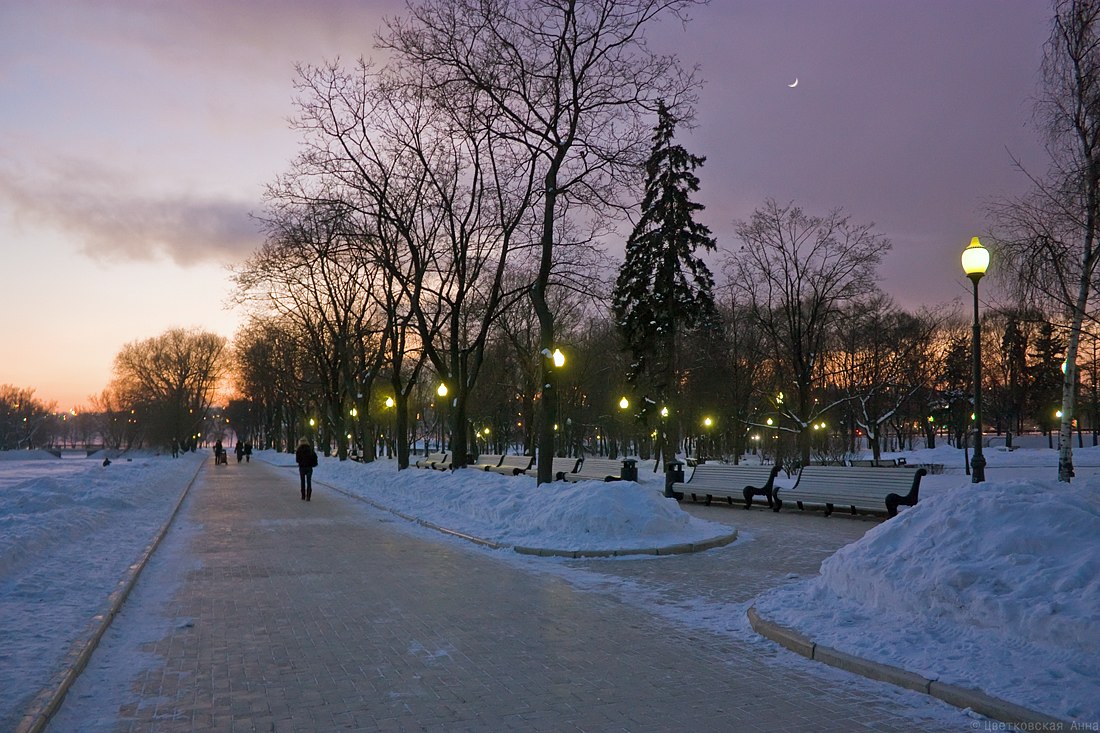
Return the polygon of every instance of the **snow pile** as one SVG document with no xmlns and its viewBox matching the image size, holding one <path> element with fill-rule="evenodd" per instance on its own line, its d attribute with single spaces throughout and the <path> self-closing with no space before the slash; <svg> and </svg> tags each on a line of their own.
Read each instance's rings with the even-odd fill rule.
<svg viewBox="0 0 1100 733">
<path fill-rule="evenodd" d="M 533 476 L 505 476 L 473 469 L 445 472 L 412 468 L 398 473 L 390 461 L 378 461 L 368 464 L 322 459 L 322 465 L 315 474 L 315 480 L 329 483 L 351 493 L 448 528 L 502 544 L 566 550 L 592 550 L 650 548 L 712 539 L 730 534 L 729 526 L 699 519 L 683 511 L 674 499 L 664 497 L 651 480 L 647 483 L 586 481 L 574 484 L 558 482 L 538 487 Z M 263 458 L 286 465 L 293 458 L 267 452 Z M 658 475 L 659 485 L 663 489 L 663 476 Z"/>
<path fill-rule="evenodd" d="M 1100 696 L 1096 695 L 1100 663 L 1100 478 L 1092 476 L 1069 485 L 1052 480 L 1033 479 L 956 485 L 952 490 L 933 494 L 824 561 L 818 577 L 767 594 L 756 602 L 761 615 L 805 633 L 824 645 L 911 670 L 931 678 L 973 687 L 1047 712 L 1082 720 L 1100 720 Z"/>
<path fill-rule="evenodd" d="M 98 459 L 43 459 L 17 451 L 23 460 L 7 457 L 0 469 L 0 631 L 0 691 L 0 730 L 13 730 L 33 697 L 60 667 L 72 643 L 84 633 L 95 615 L 105 612 L 108 597 L 169 516 L 181 492 L 206 456 L 187 455 L 178 460 L 143 457 L 117 459 L 105 468 Z"/>
<path fill-rule="evenodd" d="M 39 461 L 44 460 L 55 461 L 59 460 L 57 456 L 45 450 L 39 449 L 31 450 L 12 450 L 0 451 L 0 461 Z"/>
</svg>

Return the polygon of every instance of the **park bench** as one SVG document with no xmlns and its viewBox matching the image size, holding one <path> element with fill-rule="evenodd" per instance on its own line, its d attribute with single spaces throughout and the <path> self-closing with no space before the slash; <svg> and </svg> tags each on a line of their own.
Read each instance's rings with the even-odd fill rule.
<svg viewBox="0 0 1100 733">
<path fill-rule="evenodd" d="M 848 507 L 853 515 L 858 511 L 885 512 L 890 516 L 895 516 L 899 505 L 914 506 L 918 500 L 920 479 L 928 473 L 925 469 L 900 467 L 890 470 L 872 467 L 806 466 L 801 469 L 797 482 L 794 487 L 777 489 L 773 509 L 778 512 L 785 503 L 794 503 L 802 510 L 805 504 L 824 505 L 826 515 L 831 514 L 835 506 Z"/>
<path fill-rule="evenodd" d="M 534 465 L 534 456 L 524 455 L 504 455 L 497 466 L 493 467 L 486 467 L 484 470 L 505 475 L 514 476 L 522 474 Z"/>
<path fill-rule="evenodd" d="M 751 507 L 752 497 L 760 495 L 766 497 L 768 506 L 773 506 L 773 485 L 780 466 L 776 465 L 767 466 L 763 465 L 706 463 L 696 466 L 689 480 L 685 482 L 675 482 L 670 486 L 675 497 L 690 496 L 693 502 L 700 496 L 705 497 L 705 504 L 709 505 L 714 496 L 726 498 L 729 503 L 733 503 L 734 498 L 744 498 L 746 508 Z"/>
<path fill-rule="evenodd" d="M 423 458 L 419 459 L 415 462 L 415 466 L 419 468 L 427 468 L 439 470 L 448 470 L 451 465 L 448 459 L 448 453 L 444 452 L 439 452 L 435 453 L 430 453 Z"/>
<path fill-rule="evenodd" d="M 854 467 L 881 467 L 892 468 L 905 466 L 905 459 L 889 458 L 876 460 L 872 459 L 850 459 L 847 466 Z"/>
<path fill-rule="evenodd" d="M 563 480 L 565 475 L 576 471 L 582 459 L 576 458 L 554 457 L 552 461 L 551 473 L 554 481 Z M 527 475 L 537 475 L 537 461 L 532 463 L 531 467 L 526 472 Z"/>
<path fill-rule="evenodd" d="M 571 482 L 590 480 L 609 482 L 621 480 L 623 464 L 621 460 L 598 458 L 584 458 L 576 470 L 563 475 L 564 480 Z"/>
<path fill-rule="evenodd" d="M 477 460 L 468 466 L 473 469 L 486 471 L 499 466 L 504 457 L 503 454 L 482 454 L 477 457 Z"/>
</svg>

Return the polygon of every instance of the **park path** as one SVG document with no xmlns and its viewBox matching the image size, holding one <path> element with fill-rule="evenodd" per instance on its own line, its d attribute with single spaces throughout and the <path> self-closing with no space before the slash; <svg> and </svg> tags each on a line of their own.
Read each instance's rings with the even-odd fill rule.
<svg viewBox="0 0 1100 733">
<path fill-rule="evenodd" d="M 676 625 L 667 618 L 670 605 L 700 597 L 747 596 L 783 575 L 771 557 L 796 557 L 800 572 L 813 571 L 820 558 L 868 528 L 860 523 L 710 507 L 690 509 L 753 524 L 740 547 L 672 558 L 573 562 L 515 556 L 438 536 L 316 483 L 311 503 L 299 499 L 296 470 L 257 462 L 219 466 L 206 465 L 162 551 L 186 554 L 185 561 L 156 564 L 142 576 L 135 597 L 154 588 L 170 588 L 156 612 L 168 620 L 120 694 L 75 687 L 50 731 L 72 730 L 72 721 L 88 721 L 86 731 L 378 731 L 501 732 L 838 731 L 962 730 L 967 725 L 937 702 L 798 659 L 768 642 Z M 135 654 L 118 637 L 139 620 L 125 610 L 115 621 L 116 642 L 104 641 L 88 670 L 120 668 Z M 652 589 L 663 613 L 623 598 L 623 585 Z M 812 541 L 814 521 L 837 536 Z M 583 574 L 589 587 L 569 581 L 570 572 Z M 795 533 L 785 544 L 783 526 Z M 102 719 L 105 705 L 114 719 Z"/>
</svg>

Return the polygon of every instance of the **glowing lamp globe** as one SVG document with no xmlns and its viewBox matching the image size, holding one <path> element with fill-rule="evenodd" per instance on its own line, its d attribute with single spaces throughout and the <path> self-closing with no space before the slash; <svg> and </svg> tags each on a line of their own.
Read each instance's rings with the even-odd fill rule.
<svg viewBox="0 0 1100 733">
<path fill-rule="evenodd" d="M 989 252 L 980 242 L 979 237 L 973 237 L 969 245 L 964 251 L 961 258 L 962 265 L 966 275 L 972 279 L 979 279 L 985 274 L 989 264 Z"/>
</svg>

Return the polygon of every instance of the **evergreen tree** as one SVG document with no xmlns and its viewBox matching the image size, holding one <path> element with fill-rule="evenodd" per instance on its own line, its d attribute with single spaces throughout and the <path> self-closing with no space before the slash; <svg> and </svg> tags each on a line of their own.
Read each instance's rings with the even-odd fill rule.
<svg viewBox="0 0 1100 733">
<path fill-rule="evenodd" d="M 1004 406 L 1007 419 L 1008 436 L 1005 444 L 1011 448 L 1012 433 L 1019 434 L 1027 396 L 1029 383 L 1027 371 L 1027 359 L 1028 337 L 1020 326 L 1020 319 L 1018 313 L 1010 313 L 1001 342 L 1002 358 L 1005 367 Z"/>
<path fill-rule="evenodd" d="M 1039 332 L 1033 342 L 1034 351 L 1030 354 L 1031 362 L 1029 369 L 1031 408 L 1032 415 L 1041 429 L 1048 437 L 1049 444 L 1053 447 L 1052 433 L 1061 420 L 1056 413 L 1061 403 L 1065 346 L 1058 336 L 1052 323 L 1045 321 L 1040 327 Z"/>
<path fill-rule="evenodd" d="M 625 259 L 615 286 L 612 305 L 617 327 L 633 360 L 627 378 L 636 391 L 652 401 L 638 400 L 644 414 L 648 406 L 675 403 L 679 373 L 676 338 L 683 332 L 717 324 L 713 292 L 714 278 L 705 263 L 695 254 L 698 249 L 712 251 L 717 247 L 708 227 L 694 220 L 694 215 L 705 207 L 691 200 L 691 195 L 699 190 L 699 181 L 694 172 L 706 159 L 690 154 L 673 140 L 677 119 L 660 103 L 651 154 L 646 164 L 646 180 L 640 218 L 627 241 Z M 666 459 L 673 452 L 675 441 L 665 440 L 664 451 Z M 677 428 L 674 415 L 668 422 L 672 432 Z"/>
</svg>

